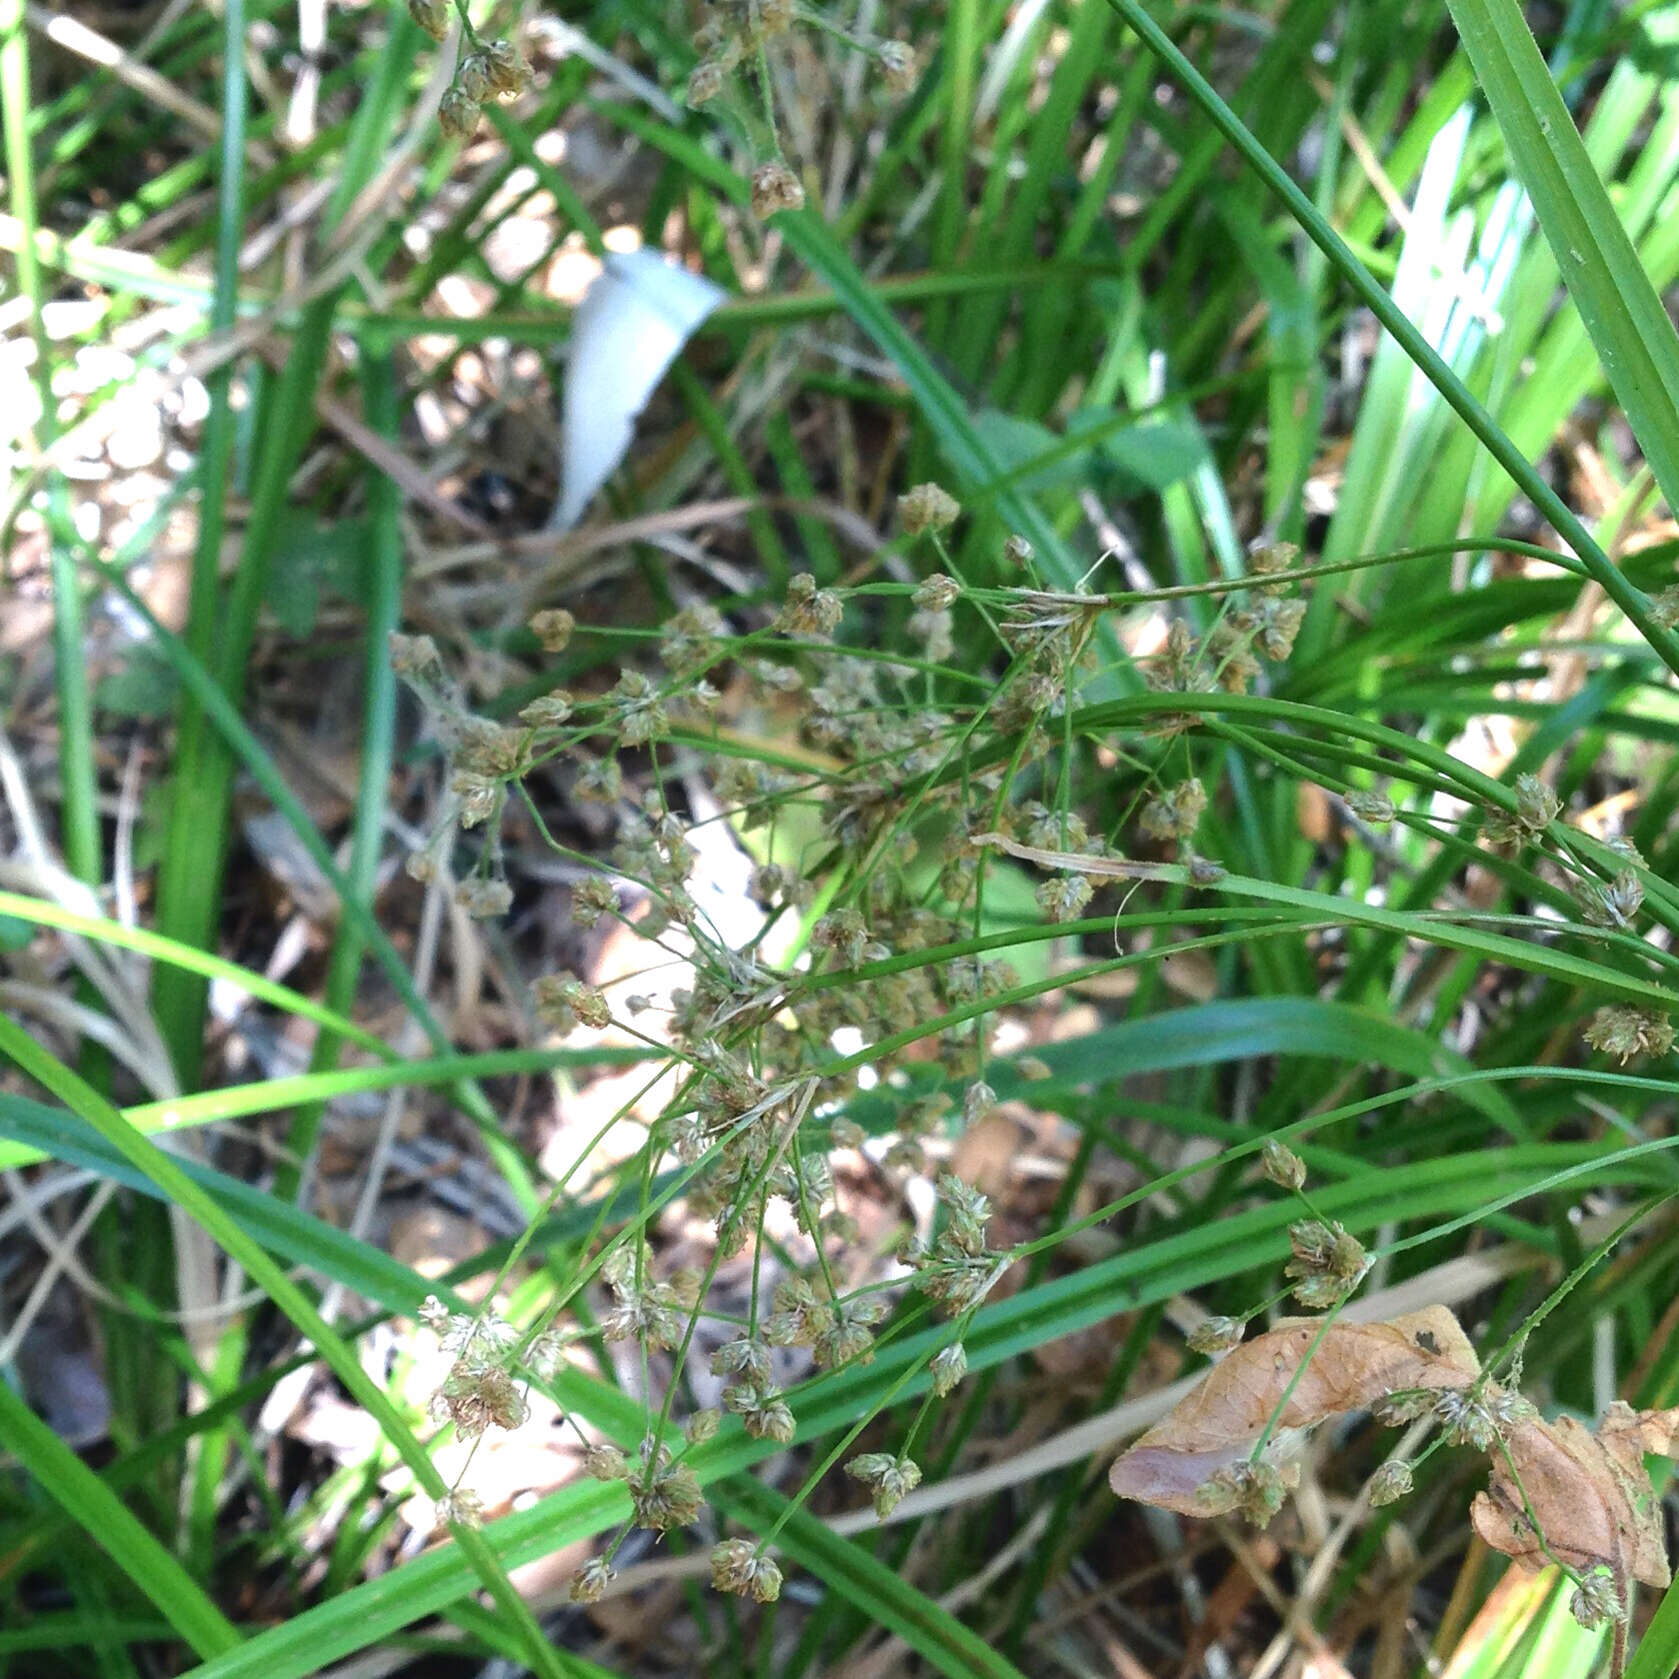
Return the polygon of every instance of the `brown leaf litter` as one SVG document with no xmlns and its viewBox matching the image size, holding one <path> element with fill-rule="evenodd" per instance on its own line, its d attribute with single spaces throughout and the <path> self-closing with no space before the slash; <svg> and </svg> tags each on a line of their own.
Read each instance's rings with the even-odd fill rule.
<svg viewBox="0 0 1679 1679">
<path fill-rule="evenodd" d="M 1218 1474 L 1239 1469 L 1269 1430 L 1264 1458 L 1281 1466 L 1293 1457 L 1308 1430 L 1332 1417 L 1364 1409 L 1382 1410 L 1395 1396 L 1469 1391 L 1485 1402 L 1497 1402 L 1504 1390 L 1482 1378 L 1478 1359 L 1453 1312 L 1438 1306 L 1371 1325 L 1291 1319 L 1233 1349 L 1165 1418 L 1137 1440 L 1110 1468 L 1110 1485 L 1118 1495 L 1189 1515 L 1208 1513 L 1202 1489 Z M 1531 1570 L 1557 1559 L 1581 1574 L 1607 1567 L 1624 1593 L 1633 1581 L 1663 1588 L 1670 1578 L 1659 1506 L 1642 1460 L 1646 1451 L 1673 1456 L 1679 1441 L 1679 1409 L 1641 1413 L 1617 1401 L 1594 1432 L 1569 1416 L 1549 1421 L 1511 1406 L 1492 1443 L 1490 1486 L 1476 1498 L 1470 1514 L 1476 1531 L 1490 1546 Z"/>
</svg>

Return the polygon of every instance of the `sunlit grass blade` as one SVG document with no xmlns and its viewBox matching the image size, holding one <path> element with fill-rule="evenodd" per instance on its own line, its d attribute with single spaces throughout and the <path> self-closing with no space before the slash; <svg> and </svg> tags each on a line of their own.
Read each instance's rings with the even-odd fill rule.
<svg viewBox="0 0 1679 1679">
<path fill-rule="evenodd" d="M 63 849 L 71 871 L 84 881 L 97 884 L 102 874 L 90 688 L 85 657 L 81 584 L 71 547 L 73 532 L 61 473 L 48 472 L 46 519 L 53 603 L 54 675 L 58 698 L 59 765 L 62 784 Z M 0 135 L 3 139 L 8 206 L 17 223 L 16 281 L 27 306 L 34 342 L 34 377 L 38 396 L 37 443 L 43 455 L 55 440 L 57 403 L 53 387 L 53 350 L 43 316 L 44 295 L 37 249 L 38 226 L 34 159 L 30 138 L 30 58 L 23 0 L 0 0 Z M 10 536 L 19 508 L 6 509 L 5 535 Z"/>
<path fill-rule="evenodd" d="M 1654 647 L 1670 670 L 1679 675 L 1679 636 L 1652 619 L 1647 599 L 1608 558 L 1567 503 L 1510 441 L 1485 408 L 1398 307 L 1303 192 L 1257 140 L 1218 93 L 1135 0 L 1106 0 L 1133 28 L 1322 251 L 1336 271 L 1380 321 L 1499 463 L 1575 552 L 1590 575 Z"/>
<path fill-rule="evenodd" d="M 1450 0 L 1450 10 L 1485 95 L 1506 140 L 1514 169 L 1527 190 L 1572 299 L 1599 354 L 1605 377 L 1625 412 L 1644 455 L 1670 507 L 1679 507 L 1679 337 L 1597 172 L 1516 0 Z"/>
</svg>

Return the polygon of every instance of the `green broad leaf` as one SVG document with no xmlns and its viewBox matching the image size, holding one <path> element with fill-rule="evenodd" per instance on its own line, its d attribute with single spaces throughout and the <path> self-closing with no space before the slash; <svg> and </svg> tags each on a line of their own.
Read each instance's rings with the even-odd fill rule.
<svg viewBox="0 0 1679 1679">
<path fill-rule="evenodd" d="M 170 716 L 177 704 L 180 686 L 174 671 L 155 644 L 144 642 L 135 646 L 119 668 L 102 677 L 95 686 L 93 700 L 96 710 L 119 717 L 154 719 Z"/>
<path fill-rule="evenodd" d="M 1027 494 L 1089 482 L 1095 473 L 1116 477 L 1125 492 L 1159 491 L 1189 476 L 1206 456 L 1196 429 L 1181 423 L 1128 424 L 1116 410 L 1090 407 L 1071 415 L 1064 435 L 1037 421 L 989 408 L 974 415 L 974 430 L 1003 471 L 1002 479 Z M 988 480 L 963 486 L 983 495 L 991 486 Z"/>
<path fill-rule="evenodd" d="M 1086 1036 L 1044 1046 L 1034 1052 L 1062 1080 L 1108 1083 L 1119 1077 L 1272 1056 L 1302 1056 L 1384 1067 L 1420 1079 L 1451 1077 L 1472 1071 L 1471 1063 L 1430 1036 L 1362 1008 L 1334 1001 L 1282 996 L 1219 1001 L 1186 1007 L 1116 1024 Z M 1494 1086 L 1468 1085 L 1462 1099 L 1512 1133 L 1525 1131 L 1514 1103 Z M 1003 1062 L 992 1082 L 1001 1092 L 1003 1077 L 1018 1078 L 1011 1064 Z M 1018 1093 L 1023 1095 L 1031 1086 L 1022 1079 Z"/>
<path fill-rule="evenodd" d="M 1170 420 L 1126 427 L 1104 436 L 1096 447 L 1123 482 L 1134 491 L 1158 492 L 1186 479 L 1207 461 L 1207 453 L 1200 431 L 1194 425 Z M 1112 417 L 1095 409 L 1077 412 L 1069 423 L 1070 434 L 1105 426 Z"/>
<path fill-rule="evenodd" d="M 1062 438 L 1039 421 L 993 409 L 983 409 L 974 415 L 973 429 L 1006 479 L 1022 492 L 1028 494 L 1076 484 L 1089 477 L 1093 448 L 1073 438 Z M 975 494 L 988 487 L 986 480 L 962 484 L 961 489 Z"/>
<path fill-rule="evenodd" d="M 247 1640 L 241 1647 L 191 1668 L 184 1679 L 310 1679 L 328 1663 L 346 1658 L 451 1605 L 473 1586 L 473 1569 L 457 1543 L 446 1543 L 429 1550 L 382 1577 L 353 1588 Z M 580 1482 L 488 1527 L 479 1538 L 503 1570 L 518 1567 L 622 1521 L 629 1513 L 629 1500 L 621 1490 L 595 1482 Z M 563 1673 L 562 1653 L 549 1649 L 556 1671 Z"/>
<path fill-rule="evenodd" d="M 300 640 L 312 633 L 322 602 L 330 596 L 366 604 L 365 555 L 372 536 L 367 518 L 352 518 L 323 522 L 307 509 L 287 509 L 281 520 L 278 543 L 267 585 L 265 604 L 286 632 Z"/>
<path fill-rule="evenodd" d="M 1627 1668 L 1625 1679 L 1669 1679 L 1679 1668 L 1679 1586 L 1669 1586 L 1665 1592 Z"/>
</svg>

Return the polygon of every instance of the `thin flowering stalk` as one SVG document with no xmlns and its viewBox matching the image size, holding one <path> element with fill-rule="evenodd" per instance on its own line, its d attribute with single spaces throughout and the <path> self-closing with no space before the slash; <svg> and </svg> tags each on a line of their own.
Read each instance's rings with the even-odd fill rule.
<svg viewBox="0 0 1679 1679">
<path fill-rule="evenodd" d="M 821 1232 L 816 1209 L 812 1207 L 804 1167 L 803 1151 L 795 1126 L 789 1132 L 793 1167 L 805 1228 L 811 1233 L 817 1261 L 823 1277 L 829 1301 L 838 1301 L 840 1293 L 835 1281 Z M 813 1080 L 807 1087 L 806 1109 L 816 1086 Z"/>
<path fill-rule="evenodd" d="M 1522 1350 L 1532 1333 L 1550 1314 L 1628 1234 L 1660 1208 L 1679 1197 L 1679 1188 L 1653 1197 L 1631 1214 L 1591 1250 L 1523 1321 L 1485 1365 L 1486 1380 L 1507 1364 L 1519 1371 Z"/>
<path fill-rule="evenodd" d="M 919 1433 L 935 1404 L 943 1398 L 936 1389 L 931 1386 L 923 1397 L 911 1422 L 897 1455 L 900 1462 L 908 1458 L 912 1452 Z M 977 1309 L 977 1305 L 954 1320 L 949 1346 L 960 1347 L 964 1344 Z M 930 1367 L 940 1354 L 935 1353 L 929 1357 L 927 1363 Z"/>
<path fill-rule="evenodd" d="M 662 1191 L 648 1195 L 633 1217 L 624 1224 L 615 1238 L 591 1259 L 582 1262 L 558 1297 L 552 1310 L 559 1312 L 597 1275 L 615 1250 L 631 1240 L 639 1240 L 647 1227 L 660 1213 L 691 1190 L 694 1179 L 704 1170 L 710 1156 L 752 1122 L 748 1120 L 738 1123 L 733 1131 L 722 1134 L 702 1158 L 671 1173 L 670 1180 Z M 521 1255 L 542 1228 L 539 1220 L 529 1224 L 515 1245 Z M 610 1203 L 602 1203 L 594 1229 L 597 1236 L 610 1209 Z M 511 1257 L 498 1272 L 498 1277 L 505 1278 L 512 1264 Z M 596 1136 L 602 1136 L 613 1121 Z M 619 1112 L 628 1112 L 628 1105 Z"/>
<path fill-rule="evenodd" d="M 798 1130 L 807 1114 L 816 1089 L 815 1080 L 807 1080 L 785 1127 L 782 1140 L 755 1174 L 747 1193 L 740 1198 L 719 1233 L 699 1293 L 699 1302 L 691 1315 L 681 1343 L 673 1354 L 673 1369 L 682 1369 L 701 1315 L 705 1296 L 729 1249 L 728 1238 L 744 1212 L 759 1200 L 759 1193 L 790 1144 L 796 1151 Z M 673 1380 L 668 1387 L 653 1434 L 655 1449 L 661 1443 L 668 1428 L 678 1384 Z M 758 1274 L 756 1263 L 753 1268 L 751 1323 L 755 1332 L 757 1320 Z M 762 1247 L 760 1223 L 759 1252 Z"/>
<path fill-rule="evenodd" d="M 1555 1552 L 1545 1534 L 1503 1434 L 1495 1433 L 1494 1444 L 1521 1499 L 1524 1517 L 1535 1541 L 1550 1564 L 1577 1586 L 1581 1585 L 1583 1578 L 1580 1572 L 1560 1558 Z"/>
<path fill-rule="evenodd" d="M 1345 1300 L 1331 1308 L 1321 1320 L 1312 1339 L 1298 1363 L 1275 1407 L 1268 1418 L 1249 1455 L 1248 1462 L 1256 1465 L 1263 1461 L 1264 1454 L 1281 1422 L 1282 1417 L 1310 1361 L 1321 1345 L 1328 1331 L 1337 1319 Z"/>
<path fill-rule="evenodd" d="M 472 22 L 468 9 L 467 0 L 453 0 L 454 8 L 459 20 L 463 37 L 474 50 L 480 50 L 483 44 Z"/>
<path fill-rule="evenodd" d="M 883 1391 L 874 1407 L 847 1431 L 806 1478 L 762 1537 L 761 1543 L 765 1546 L 772 1544 L 788 1520 L 804 1506 L 816 1488 L 878 1417 L 887 1410 L 900 1392 L 924 1372 L 931 1359 L 930 1355 L 911 1364 Z"/>
</svg>

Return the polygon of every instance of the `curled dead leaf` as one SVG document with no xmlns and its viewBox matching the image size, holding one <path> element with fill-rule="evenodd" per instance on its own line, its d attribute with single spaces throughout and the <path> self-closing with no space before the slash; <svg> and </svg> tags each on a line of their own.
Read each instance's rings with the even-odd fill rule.
<svg viewBox="0 0 1679 1679">
<path fill-rule="evenodd" d="M 1462 1388 L 1479 1376 L 1479 1360 L 1452 1312 L 1443 1307 L 1431 1307 L 1380 1324 L 1331 1323 L 1302 1371 L 1301 1366 L 1321 1328 L 1321 1319 L 1290 1320 L 1236 1348 L 1210 1371 L 1204 1381 L 1113 1463 L 1109 1481 L 1116 1494 L 1187 1514 L 1205 1513 L 1198 1491 L 1220 1473 L 1247 1459 L 1279 1406 L 1283 1408 L 1267 1455 L 1286 1460 L 1305 1431 L 1335 1415 L 1370 1407 L 1397 1390 Z"/>
<path fill-rule="evenodd" d="M 1679 1426 L 1679 1409 L 1640 1413 L 1617 1401 L 1594 1433 L 1569 1416 L 1548 1422 L 1535 1418 L 1515 1426 L 1492 1456 L 1493 1470 L 1489 1490 L 1476 1496 L 1470 1515 L 1476 1531 L 1490 1546 L 1534 1570 L 1550 1562 L 1529 1518 L 1529 1509 L 1553 1555 L 1582 1573 L 1607 1565 L 1617 1581 L 1665 1587 L 1671 1580 L 1659 1506 L 1643 1463 L 1645 1451 L 1672 1455 Z"/>
</svg>

